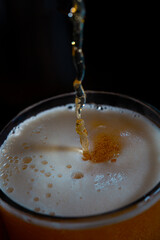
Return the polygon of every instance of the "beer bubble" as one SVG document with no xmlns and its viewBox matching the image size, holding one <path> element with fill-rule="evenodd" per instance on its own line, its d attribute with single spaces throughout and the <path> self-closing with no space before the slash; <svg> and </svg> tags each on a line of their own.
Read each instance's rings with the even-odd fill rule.
<svg viewBox="0 0 160 240">
<path fill-rule="evenodd" d="M 8 184 L 6 181 L 3 185 L 3 186 L 7 186 Z"/>
<path fill-rule="evenodd" d="M 39 197 L 35 197 L 34 200 L 34 201 L 38 202 L 39 201 Z"/>
<path fill-rule="evenodd" d="M 6 150 L 4 147 L 2 150 L 3 155 L 5 156 Z"/>
<path fill-rule="evenodd" d="M 52 175 L 50 174 L 52 173 L 49 172 L 45 173 L 46 178 L 47 177 L 50 177 Z"/>
<path fill-rule="evenodd" d="M 84 174 L 81 172 L 80 172 L 76 171 L 78 172 L 74 172 L 71 174 L 71 178 L 74 179 L 80 179 L 84 177 Z"/>
<path fill-rule="evenodd" d="M 40 162 L 44 165 L 47 165 L 48 163 L 48 161 L 44 160 Z"/>
<path fill-rule="evenodd" d="M 28 143 L 24 142 L 22 145 L 25 150 L 30 148 L 30 145 Z"/>
<path fill-rule="evenodd" d="M 9 168 L 10 166 L 10 164 L 8 163 L 6 163 L 2 166 L 5 168 Z"/>
<path fill-rule="evenodd" d="M 33 164 L 29 167 L 32 169 L 36 168 L 35 167 L 35 165 Z"/>
<path fill-rule="evenodd" d="M 6 180 L 8 178 L 8 174 L 2 173 L 0 176 L 3 180 Z"/>
<path fill-rule="evenodd" d="M 8 160 L 12 159 L 12 156 L 7 156 L 6 160 L 7 159 Z"/>
<path fill-rule="evenodd" d="M 24 163 L 28 164 L 32 162 L 32 158 L 30 157 L 24 157 L 23 159 L 23 163 Z"/>
<path fill-rule="evenodd" d="M 55 212 L 50 212 L 49 215 L 51 216 L 55 216 Z"/>
<path fill-rule="evenodd" d="M 104 110 L 103 109 L 103 106 L 97 106 L 97 110 L 100 111 Z"/>
<path fill-rule="evenodd" d="M 68 164 L 66 167 L 69 169 L 72 168 L 72 165 Z"/>
<path fill-rule="evenodd" d="M 49 187 L 47 188 L 52 188 L 53 186 L 52 182 L 51 184 L 50 182 L 47 186 Z"/>
<path fill-rule="evenodd" d="M 51 193 L 46 193 L 46 198 L 50 198 L 51 197 Z"/>
<path fill-rule="evenodd" d="M 12 193 L 14 190 L 14 188 L 10 187 L 8 189 L 7 187 L 7 192 L 10 193 Z"/>
<path fill-rule="evenodd" d="M 41 209 L 39 208 L 35 208 L 34 211 L 36 212 L 40 212 Z"/>
<path fill-rule="evenodd" d="M 68 108 L 69 110 L 73 110 L 74 108 L 74 106 L 73 105 L 69 105 Z"/>
<path fill-rule="evenodd" d="M 22 168 L 22 170 L 26 170 L 28 166 L 27 165 L 23 165 Z"/>
</svg>

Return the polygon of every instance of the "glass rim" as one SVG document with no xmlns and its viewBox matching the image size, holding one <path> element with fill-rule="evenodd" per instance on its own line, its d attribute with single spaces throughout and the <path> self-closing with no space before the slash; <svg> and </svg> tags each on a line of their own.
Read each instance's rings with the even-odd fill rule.
<svg viewBox="0 0 160 240">
<path fill-rule="evenodd" d="M 42 213 L 36 212 L 25 207 L 19 204 L 10 198 L 0 189 L 0 200 L 1 200 L 9 206 L 13 208 L 15 210 L 21 213 L 29 215 L 36 218 L 51 222 L 64 222 L 73 224 L 79 222 L 83 222 L 94 221 L 94 222 L 100 219 L 112 219 L 113 217 L 117 217 L 120 215 L 126 215 L 132 211 L 136 208 L 143 203 L 145 204 L 151 201 L 160 194 L 160 182 L 158 182 L 153 188 L 141 197 L 134 201 L 122 207 L 114 209 L 115 210 L 108 211 L 101 213 L 85 216 L 63 216 L 55 215 L 53 216 Z M 42 104 L 46 104 L 47 102 L 56 100 L 65 97 L 71 97 L 75 96 L 75 92 L 69 92 L 71 93 L 66 93 L 54 96 L 43 100 L 31 105 L 20 112 L 4 127 L 0 133 L 0 137 L 10 125 L 13 122 L 22 115 L 31 110 L 41 105 Z M 86 95 L 93 94 L 99 94 L 110 95 L 119 97 L 127 99 L 142 105 L 147 108 L 151 111 L 155 113 L 160 116 L 160 112 L 158 109 L 151 105 L 145 102 L 129 96 L 124 94 L 111 92 L 101 91 L 96 91 L 89 90 L 85 91 Z M 1 143 L 0 141 L 0 147 L 3 142 Z M 9 132 L 13 129 L 12 127 Z"/>
</svg>

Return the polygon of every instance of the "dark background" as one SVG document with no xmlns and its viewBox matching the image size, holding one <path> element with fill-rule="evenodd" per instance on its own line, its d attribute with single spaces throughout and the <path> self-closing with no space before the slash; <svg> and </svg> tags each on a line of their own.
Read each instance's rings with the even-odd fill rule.
<svg viewBox="0 0 160 240">
<path fill-rule="evenodd" d="M 72 25 L 66 14 L 62 13 L 67 5 L 63 6 L 68 0 L 0 0 L 0 129 L 12 118 L 20 111 L 26 107 L 40 100 L 59 94 L 73 91 L 72 83 L 75 77 L 75 70 L 72 61 L 71 51 Z M 85 0 L 86 12 L 87 11 L 84 32 L 84 52 L 86 64 L 86 73 L 83 85 L 85 89 L 109 91 L 123 93 L 148 102 L 160 109 L 159 94 L 159 87 L 158 83 L 159 77 L 159 64 L 157 60 L 158 55 L 156 46 L 158 33 L 155 28 L 154 19 L 154 13 L 150 7 L 132 5 L 118 6 L 113 4 L 112 6 L 104 1 L 97 1 Z"/>
</svg>

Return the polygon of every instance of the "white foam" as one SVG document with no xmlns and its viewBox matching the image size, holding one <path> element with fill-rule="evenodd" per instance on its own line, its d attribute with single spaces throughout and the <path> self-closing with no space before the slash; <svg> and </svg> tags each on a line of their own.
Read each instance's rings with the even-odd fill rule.
<svg viewBox="0 0 160 240">
<path fill-rule="evenodd" d="M 64 216 L 81 216 L 100 213 L 112 210 L 123 206 L 135 200 L 143 195 L 151 189 L 160 179 L 160 130 L 148 120 L 136 113 L 131 111 L 107 106 L 103 106 L 103 109 L 94 105 L 86 105 L 83 113 L 90 140 L 96 131 L 110 131 L 113 129 L 120 132 L 120 137 L 123 138 L 124 146 L 116 162 L 111 162 L 95 164 L 89 161 L 83 161 L 82 156 L 79 138 L 75 130 L 75 118 L 74 105 L 69 105 L 55 108 L 41 113 L 23 122 L 11 132 L 6 140 L 0 149 L 0 185 L 3 191 L 13 200 L 26 207 L 35 211 L 53 215 L 54 214 Z"/>
</svg>

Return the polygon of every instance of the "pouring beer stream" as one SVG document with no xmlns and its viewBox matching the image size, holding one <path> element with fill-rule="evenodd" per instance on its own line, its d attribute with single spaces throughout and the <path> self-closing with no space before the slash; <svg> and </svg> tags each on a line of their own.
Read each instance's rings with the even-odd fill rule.
<svg viewBox="0 0 160 240">
<path fill-rule="evenodd" d="M 86 95 L 82 85 L 82 82 L 84 78 L 85 72 L 85 64 L 83 52 L 82 48 L 83 44 L 83 31 L 85 19 L 85 12 L 86 14 L 85 6 L 83 0 L 73 0 L 73 5 L 68 15 L 72 20 L 73 24 L 73 29 L 72 50 L 72 54 L 76 71 L 77 76 L 73 83 L 73 86 L 75 90 L 76 94 L 75 100 L 76 108 L 76 132 L 79 134 L 82 147 L 83 153 L 84 158 L 89 158 L 89 146 L 87 129 L 85 128 L 85 124 L 83 119 L 82 118 L 82 109 L 84 106 L 86 102 Z"/>
</svg>

